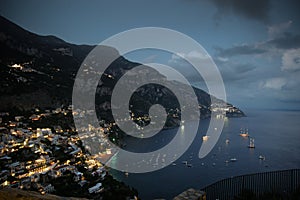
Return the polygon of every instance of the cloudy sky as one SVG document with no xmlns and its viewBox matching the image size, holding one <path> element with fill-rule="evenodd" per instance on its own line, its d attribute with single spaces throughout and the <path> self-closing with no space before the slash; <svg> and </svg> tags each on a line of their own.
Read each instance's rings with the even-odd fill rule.
<svg viewBox="0 0 300 200">
<path fill-rule="evenodd" d="M 280 0 L 276 1 L 264 0 L 210 0 L 181 0 L 147 1 L 141 0 L 119 1 L 115 0 L 91 1 L 33 1 L 2 0 L 0 4 L 0 14 L 26 29 L 42 35 L 54 35 L 72 43 L 81 44 L 97 44 L 109 37 L 122 31 L 137 27 L 154 26 L 173 29 L 181 32 L 191 37 L 201 44 L 211 56 L 219 68 L 225 83 L 228 101 L 242 108 L 300 109 L 300 3 L 296 0 Z M 185 71 L 190 80 L 201 87 L 201 80 L 194 76 L 193 72 L 189 70 L 189 65 L 177 56 L 151 51 L 140 54 L 128 55 L 128 58 L 141 62 L 162 62 L 180 70 Z M 180 56 L 196 59 L 202 59 L 201 53 L 191 52 Z"/>
</svg>

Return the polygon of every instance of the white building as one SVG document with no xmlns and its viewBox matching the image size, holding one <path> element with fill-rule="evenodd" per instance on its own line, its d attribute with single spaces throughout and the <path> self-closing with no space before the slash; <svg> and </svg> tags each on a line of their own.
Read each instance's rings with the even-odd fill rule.
<svg viewBox="0 0 300 200">
<path fill-rule="evenodd" d="M 88 189 L 89 191 L 89 193 L 95 193 L 99 192 L 102 186 L 102 183 L 97 183 L 96 185 Z"/>
</svg>

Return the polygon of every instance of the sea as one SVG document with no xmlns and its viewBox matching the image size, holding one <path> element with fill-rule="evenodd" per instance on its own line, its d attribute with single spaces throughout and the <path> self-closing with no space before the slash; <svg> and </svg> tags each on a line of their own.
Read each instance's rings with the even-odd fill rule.
<svg viewBox="0 0 300 200">
<path fill-rule="evenodd" d="M 213 183 L 223 179 L 235 176 L 253 173 L 279 170 L 300 168 L 300 111 L 270 110 L 245 110 L 246 117 L 225 119 L 225 124 L 220 137 L 217 143 L 210 153 L 205 157 L 201 159 L 198 156 L 199 150 L 203 141 L 201 137 L 205 135 L 210 119 L 205 119 L 200 121 L 198 131 L 195 139 L 186 152 L 177 160 L 174 163 L 156 171 L 136 174 L 134 173 L 127 174 L 116 170 L 110 169 L 110 173 L 117 179 L 138 190 L 139 196 L 142 200 L 159 199 L 172 199 L 185 190 L 191 188 L 200 189 Z M 159 149 L 172 139 L 177 132 L 177 128 L 162 131 L 163 133 L 146 142 L 137 141 L 128 139 L 127 144 L 136 151 L 141 151 Z M 250 137 L 254 139 L 255 148 L 248 148 L 249 142 L 249 138 L 244 138 L 239 135 L 241 129 L 248 129 Z M 184 126 L 192 126 L 194 122 L 186 122 Z M 188 167 L 184 162 L 188 162 L 193 167 Z M 235 162 L 230 161 L 231 158 L 236 158 Z M 258 157 L 263 155 L 264 159 Z"/>
</svg>

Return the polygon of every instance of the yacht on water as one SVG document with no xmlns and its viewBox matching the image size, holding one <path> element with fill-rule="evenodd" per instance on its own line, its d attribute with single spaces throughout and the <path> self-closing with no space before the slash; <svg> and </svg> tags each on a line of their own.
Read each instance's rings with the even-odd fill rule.
<svg viewBox="0 0 300 200">
<path fill-rule="evenodd" d="M 193 166 L 192 164 L 187 164 L 187 168 L 188 166 L 189 168 Z"/>
<path fill-rule="evenodd" d="M 254 142 L 254 138 L 250 138 L 248 148 L 255 148 Z"/>
<path fill-rule="evenodd" d="M 260 160 L 265 160 L 265 156 L 261 155 L 259 157 Z"/>
<path fill-rule="evenodd" d="M 243 137 L 249 137 L 248 129 L 243 130 L 242 127 L 240 130 L 240 134 L 239 135 Z"/>
<path fill-rule="evenodd" d="M 202 137 L 203 141 L 207 141 L 209 137 L 210 136 L 204 136 Z"/>
</svg>

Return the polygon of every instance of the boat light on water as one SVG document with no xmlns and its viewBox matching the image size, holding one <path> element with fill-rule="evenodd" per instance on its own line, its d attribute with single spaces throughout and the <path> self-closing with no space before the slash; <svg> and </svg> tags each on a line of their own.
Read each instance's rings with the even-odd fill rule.
<svg viewBox="0 0 300 200">
<path fill-rule="evenodd" d="M 241 128 L 240 133 L 239 135 L 243 137 L 249 137 L 248 129 L 244 130 Z"/>
<path fill-rule="evenodd" d="M 204 136 L 202 137 L 203 141 L 207 141 L 209 138 L 209 136 Z"/>
<path fill-rule="evenodd" d="M 260 160 L 265 160 L 265 156 L 261 155 L 259 157 Z"/>
<path fill-rule="evenodd" d="M 248 148 L 255 148 L 254 142 L 254 138 L 250 138 Z"/>
</svg>

